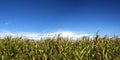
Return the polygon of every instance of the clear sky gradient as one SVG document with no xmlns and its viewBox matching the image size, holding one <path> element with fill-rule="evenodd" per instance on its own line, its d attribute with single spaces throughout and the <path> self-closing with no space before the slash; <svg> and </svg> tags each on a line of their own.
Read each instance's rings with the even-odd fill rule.
<svg viewBox="0 0 120 60">
<path fill-rule="evenodd" d="M 64 30 L 78 32 L 85 32 L 89 34 L 93 33 L 93 34 L 100 30 L 100 33 L 105 34 L 120 33 L 120 0 L 0 0 L 0 29 L 1 31 L 4 30 L 15 32 L 39 32 L 37 33 L 44 32 L 51 32 L 59 30 Z"/>
</svg>

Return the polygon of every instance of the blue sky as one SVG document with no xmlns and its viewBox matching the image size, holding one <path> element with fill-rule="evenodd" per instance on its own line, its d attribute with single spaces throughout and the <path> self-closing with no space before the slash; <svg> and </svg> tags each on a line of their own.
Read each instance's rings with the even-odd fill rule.
<svg viewBox="0 0 120 60">
<path fill-rule="evenodd" d="M 120 1 L 118 0 L 0 0 L 0 31 L 4 31 L 19 32 L 33 32 L 37 33 L 46 32 L 53 32 L 59 30 L 71 31 L 76 32 L 85 33 L 83 32 L 90 34 L 95 34 L 99 29 L 101 34 L 112 34 L 114 33 L 119 34 L 120 32 Z"/>
</svg>

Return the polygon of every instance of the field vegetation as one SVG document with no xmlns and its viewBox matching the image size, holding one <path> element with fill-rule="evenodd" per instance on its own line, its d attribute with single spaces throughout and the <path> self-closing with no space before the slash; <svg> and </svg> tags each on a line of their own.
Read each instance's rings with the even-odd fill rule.
<svg viewBox="0 0 120 60">
<path fill-rule="evenodd" d="M 0 38 L 0 60 L 120 60 L 120 38 L 116 36 L 110 38 L 106 36 L 102 37 L 101 37 L 98 35 L 96 35 L 96 36 L 92 38 L 88 37 L 85 36 L 80 39 L 74 40 L 75 39 L 71 39 L 60 37 L 60 35 L 59 35 L 57 36 L 56 36 L 52 38 L 41 39 L 37 41 L 36 40 L 24 39 L 21 37 L 13 38 L 9 36 L 7 36 L 4 38 Z"/>
</svg>

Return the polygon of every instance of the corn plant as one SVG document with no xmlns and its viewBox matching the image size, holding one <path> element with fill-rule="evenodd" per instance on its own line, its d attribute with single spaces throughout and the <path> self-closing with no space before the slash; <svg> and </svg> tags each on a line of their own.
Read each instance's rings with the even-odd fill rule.
<svg viewBox="0 0 120 60">
<path fill-rule="evenodd" d="M 21 37 L 13 38 L 9 36 L 7 36 L 4 38 L 0 38 L 0 60 L 119 60 L 120 58 L 120 39 L 119 37 L 115 37 L 109 38 L 107 36 L 103 37 L 101 37 L 98 35 L 96 35 L 96 36 L 92 38 L 86 37 L 84 37 L 80 39 L 75 40 L 67 38 L 59 37 L 61 36 L 56 36 L 52 38 L 41 39 L 37 41 L 28 39 L 24 39 Z"/>
</svg>

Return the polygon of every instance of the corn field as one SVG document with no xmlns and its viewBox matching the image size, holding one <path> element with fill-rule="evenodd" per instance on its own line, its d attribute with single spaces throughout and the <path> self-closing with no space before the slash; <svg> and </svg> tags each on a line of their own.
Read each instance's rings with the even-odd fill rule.
<svg viewBox="0 0 120 60">
<path fill-rule="evenodd" d="M 120 38 L 116 37 L 109 38 L 105 36 L 106 37 L 101 37 L 98 35 L 96 35 L 96 36 L 92 38 L 86 37 L 82 37 L 81 39 L 77 39 L 77 40 L 65 38 L 58 36 L 51 38 L 41 39 L 37 41 L 28 39 L 22 39 L 21 37 L 13 38 L 8 36 L 4 38 L 0 38 L 0 60 L 120 60 Z"/>
</svg>

